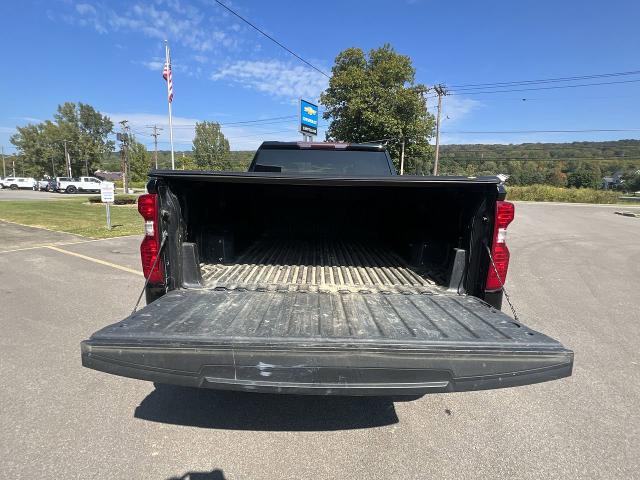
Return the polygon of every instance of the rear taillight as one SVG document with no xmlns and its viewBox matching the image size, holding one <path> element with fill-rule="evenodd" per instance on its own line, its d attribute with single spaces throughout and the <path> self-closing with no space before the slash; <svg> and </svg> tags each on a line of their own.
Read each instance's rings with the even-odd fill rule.
<svg viewBox="0 0 640 480">
<path fill-rule="evenodd" d="M 494 225 L 493 240 L 491 249 L 491 253 L 493 260 L 493 265 L 490 262 L 485 287 L 486 291 L 497 291 L 501 289 L 506 280 L 510 256 L 509 250 L 506 245 L 506 238 L 507 228 L 514 218 L 515 208 L 512 203 L 504 201 L 496 201 L 496 213 Z"/>
<path fill-rule="evenodd" d="M 160 284 L 164 283 L 164 271 L 161 259 L 156 260 L 160 252 L 160 234 L 158 226 L 158 215 L 157 194 L 144 194 L 139 197 L 138 202 L 138 210 L 144 219 L 145 223 L 145 236 L 140 246 L 143 274 L 151 284 Z"/>
</svg>

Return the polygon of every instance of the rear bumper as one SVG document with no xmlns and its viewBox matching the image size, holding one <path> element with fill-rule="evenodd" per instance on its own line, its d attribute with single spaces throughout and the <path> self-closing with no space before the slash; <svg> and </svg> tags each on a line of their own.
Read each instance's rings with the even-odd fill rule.
<svg viewBox="0 0 640 480">
<path fill-rule="evenodd" d="M 402 345 L 369 345 L 325 344 L 250 345 L 241 343 L 212 345 L 154 345 L 109 344 L 102 341 L 89 340 L 81 343 L 82 363 L 85 367 L 117 375 L 161 383 L 204 388 L 258 392 L 328 395 L 410 395 L 505 388 L 548 381 L 571 376 L 573 363 L 573 352 L 564 348 L 536 349 L 475 348 L 471 345 L 454 349 L 436 346 Z"/>
</svg>

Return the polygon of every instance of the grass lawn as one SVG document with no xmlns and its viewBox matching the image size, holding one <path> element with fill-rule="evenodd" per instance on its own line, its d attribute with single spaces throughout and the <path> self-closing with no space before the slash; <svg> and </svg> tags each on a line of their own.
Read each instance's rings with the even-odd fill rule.
<svg viewBox="0 0 640 480">
<path fill-rule="evenodd" d="M 75 199 L 48 201 L 41 200 L 29 201 L 0 201 L 0 219 L 27 225 L 47 228 L 53 230 L 77 234 L 92 238 L 104 238 L 143 233 L 143 222 L 136 205 L 111 206 L 111 219 L 112 229 L 108 230 L 106 226 L 106 207 L 102 204 L 88 204 L 86 198 L 75 198 Z"/>
</svg>

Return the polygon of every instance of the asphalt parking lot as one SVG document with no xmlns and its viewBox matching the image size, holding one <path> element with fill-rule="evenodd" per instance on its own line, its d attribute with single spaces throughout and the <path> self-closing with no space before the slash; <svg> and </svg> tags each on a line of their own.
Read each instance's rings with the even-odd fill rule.
<svg viewBox="0 0 640 480">
<path fill-rule="evenodd" d="M 78 196 L 85 196 L 96 195 L 96 193 L 89 194 L 85 193 L 78 193 L 71 195 L 70 194 L 30 190 L 28 189 L 13 190 L 6 188 L 0 188 L 0 201 L 17 200 L 52 200 L 61 199 Z"/>
<path fill-rule="evenodd" d="M 249 479 L 350 478 L 451 478 L 638 478 L 640 467 L 640 236 L 640 219 L 613 215 L 617 207 L 519 203 L 508 240 L 512 256 L 508 288 L 523 322 L 558 339 L 576 352 L 573 377 L 548 383 L 503 390 L 433 395 L 407 403 L 374 398 L 301 397 L 186 390 L 122 378 L 81 368 L 79 343 L 94 331 L 129 314 L 144 281 L 139 273 L 138 236 L 90 242 L 78 237 L 0 222 L 0 403 L 0 426 L 4 433 L 0 448 L 0 473 L 5 478 Z"/>
</svg>

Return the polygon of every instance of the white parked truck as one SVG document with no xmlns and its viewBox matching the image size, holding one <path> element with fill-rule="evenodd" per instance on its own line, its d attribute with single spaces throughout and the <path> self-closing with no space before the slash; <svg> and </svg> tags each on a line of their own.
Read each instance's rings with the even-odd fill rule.
<svg viewBox="0 0 640 480">
<path fill-rule="evenodd" d="M 102 181 L 95 177 L 78 177 L 80 178 L 68 179 L 59 178 L 58 187 L 58 191 L 73 194 L 71 193 L 84 192 L 100 192 L 102 187 Z"/>
<path fill-rule="evenodd" d="M 33 189 L 36 184 L 36 180 L 31 177 L 8 177 L 1 181 L 2 188 L 9 188 L 14 190 L 19 189 Z"/>
</svg>

